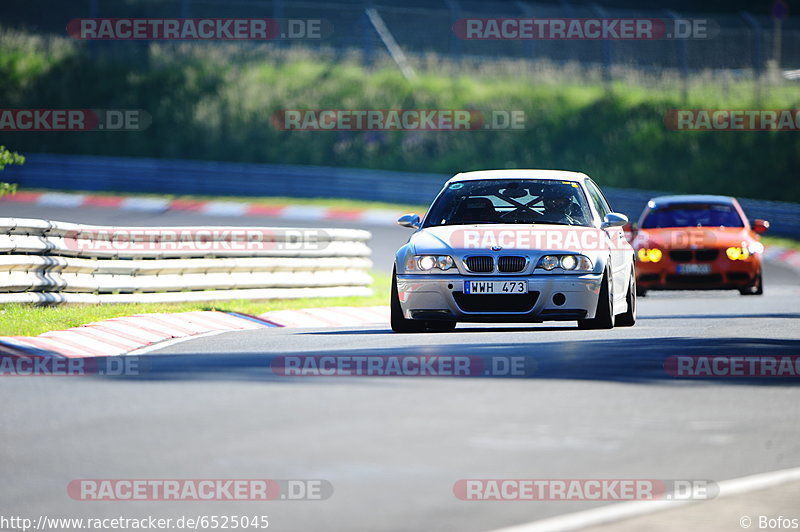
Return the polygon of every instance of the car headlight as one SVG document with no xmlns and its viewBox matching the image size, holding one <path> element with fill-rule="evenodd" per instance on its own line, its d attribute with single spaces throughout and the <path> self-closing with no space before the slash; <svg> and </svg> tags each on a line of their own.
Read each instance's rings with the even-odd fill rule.
<svg viewBox="0 0 800 532">
<path fill-rule="evenodd" d="M 663 258 L 663 254 L 661 250 L 657 248 L 640 248 L 637 253 L 638 259 L 642 262 L 651 262 L 655 263 L 659 262 Z"/>
<path fill-rule="evenodd" d="M 594 268 L 591 261 L 587 256 L 573 254 L 567 255 L 546 255 L 540 258 L 537 264 L 536 268 L 540 268 L 549 271 L 558 268 L 569 271 L 590 271 Z"/>
<path fill-rule="evenodd" d="M 436 267 L 437 263 L 437 257 L 433 256 L 422 256 L 417 258 L 417 264 L 421 270 L 430 270 Z"/>
<path fill-rule="evenodd" d="M 560 262 L 557 256 L 546 255 L 541 258 L 537 264 L 536 268 L 540 268 L 544 269 L 548 271 L 552 270 L 557 267 L 558 267 Z"/>
<path fill-rule="evenodd" d="M 728 258 L 732 261 L 741 260 L 745 260 L 750 257 L 750 252 L 746 246 L 740 247 L 730 247 L 726 249 L 726 254 Z"/>
<path fill-rule="evenodd" d="M 453 268 L 455 265 L 453 258 L 445 255 L 421 255 L 409 257 L 406 266 L 406 270 L 417 271 L 433 271 L 437 269 L 443 271 Z"/>
<path fill-rule="evenodd" d="M 437 256 L 437 267 L 441 270 L 447 270 L 455 266 L 454 260 L 449 256 Z"/>
<path fill-rule="evenodd" d="M 560 261 L 560 265 L 562 269 L 569 270 L 574 270 L 576 267 L 578 262 L 574 255 L 566 255 L 561 257 Z"/>
</svg>

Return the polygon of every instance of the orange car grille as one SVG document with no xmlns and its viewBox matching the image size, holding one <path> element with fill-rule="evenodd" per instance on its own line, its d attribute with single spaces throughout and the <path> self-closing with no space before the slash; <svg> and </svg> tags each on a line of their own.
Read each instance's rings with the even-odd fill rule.
<svg viewBox="0 0 800 532">
<path fill-rule="evenodd" d="M 669 256 L 672 261 L 681 263 L 692 262 L 693 260 L 697 262 L 710 262 L 716 260 L 719 255 L 719 249 L 700 249 L 696 250 L 669 250 Z"/>
</svg>

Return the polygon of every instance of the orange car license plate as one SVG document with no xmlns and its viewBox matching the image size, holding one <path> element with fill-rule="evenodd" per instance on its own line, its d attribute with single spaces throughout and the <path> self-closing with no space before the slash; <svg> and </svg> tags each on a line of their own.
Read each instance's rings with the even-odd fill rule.
<svg viewBox="0 0 800 532">
<path fill-rule="evenodd" d="M 711 264 L 681 264 L 677 266 L 677 273 L 684 275 L 696 275 L 711 274 Z"/>
</svg>

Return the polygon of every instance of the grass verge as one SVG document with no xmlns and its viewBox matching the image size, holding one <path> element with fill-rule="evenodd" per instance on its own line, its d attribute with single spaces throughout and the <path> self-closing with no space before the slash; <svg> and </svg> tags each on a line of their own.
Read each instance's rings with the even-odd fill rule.
<svg viewBox="0 0 800 532">
<path fill-rule="evenodd" d="M 257 315 L 276 310 L 339 306 L 364 306 L 387 305 L 389 300 L 391 275 L 372 270 L 373 283 L 372 287 L 374 294 L 369 297 L 310 298 L 261 301 L 241 300 L 207 303 L 135 304 L 83 305 L 40 306 L 16 304 L 0 305 L 0 335 L 10 336 L 14 335 L 33 336 L 49 331 L 70 328 L 105 319 L 144 313 L 170 313 L 205 310 L 229 311 Z"/>
</svg>

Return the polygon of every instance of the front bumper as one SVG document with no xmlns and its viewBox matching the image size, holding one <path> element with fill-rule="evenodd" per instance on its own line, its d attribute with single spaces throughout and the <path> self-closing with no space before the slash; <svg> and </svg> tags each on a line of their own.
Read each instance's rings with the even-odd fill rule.
<svg viewBox="0 0 800 532">
<path fill-rule="evenodd" d="M 636 265 L 637 283 L 640 288 L 650 290 L 682 290 L 731 289 L 743 288 L 753 285 L 761 268 L 760 256 L 755 255 L 745 261 L 731 261 L 721 253 L 721 257 L 713 261 L 707 262 L 697 262 L 685 263 L 672 261 L 665 253 L 665 258 L 657 263 L 643 262 L 637 260 Z M 710 264 L 710 273 L 700 274 L 679 274 L 678 267 L 684 264 Z"/>
<path fill-rule="evenodd" d="M 502 275 L 472 276 L 437 274 L 423 274 L 401 275 L 397 277 L 398 296 L 404 316 L 409 319 L 430 320 L 451 320 L 467 322 L 538 322 L 554 320 L 574 320 L 594 317 L 602 280 L 602 274 L 556 274 L 529 276 L 507 276 Z M 502 280 L 527 280 L 529 294 L 475 295 L 464 294 L 465 280 L 479 281 Z"/>
</svg>

